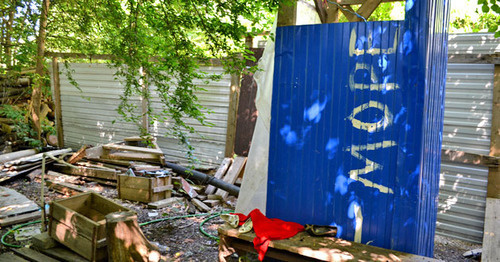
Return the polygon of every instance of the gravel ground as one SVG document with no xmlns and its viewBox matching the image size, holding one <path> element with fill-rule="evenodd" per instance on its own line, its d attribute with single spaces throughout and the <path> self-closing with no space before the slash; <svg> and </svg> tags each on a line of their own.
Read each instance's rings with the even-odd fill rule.
<svg viewBox="0 0 500 262">
<path fill-rule="evenodd" d="M 197 217 L 173 219 L 141 226 L 146 237 L 160 247 L 162 255 L 166 256 L 169 261 L 218 261 L 217 256 L 218 252 L 217 241 L 202 234 L 198 227 L 208 216 L 197 216 Z M 134 210 L 138 215 L 138 222 L 141 223 L 157 219 L 178 216 L 201 214 L 185 201 L 159 210 L 147 209 L 146 205 L 136 202 L 116 199 L 117 195 L 116 189 L 107 186 L 103 186 L 93 183 L 86 183 L 82 186 L 98 191 L 104 196 L 110 198 L 119 203 Z M 441 260 L 457 262 L 462 261 L 478 261 L 478 260 L 462 258 L 462 254 L 469 250 L 480 248 L 479 245 L 441 236 L 435 236 L 435 252 L 434 257 Z M 14 189 L 39 203 L 40 197 L 40 186 L 38 173 L 34 172 L 25 178 L 13 181 L 3 186 Z M 203 227 L 211 235 L 217 235 L 217 227 L 224 222 L 217 217 L 208 221 Z M 46 195 L 45 201 L 49 202 L 53 200 L 66 197 L 50 190 Z M 233 209 L 236 201 L 232 200 L 223 207 L 214 208 L 211 212 L 216 212 Z M 29 245 L 29 241 L 21 243 L 16 243 L 10 234 L 6 242 L 24 245 Z M 239 261 L 257 261 L 255 255 Z M 11 227 L 0 228 L 0 235 L 5 234 Z M 5 252 L 9 249 L 0 244 L 0 253 Z"/>
</svg>

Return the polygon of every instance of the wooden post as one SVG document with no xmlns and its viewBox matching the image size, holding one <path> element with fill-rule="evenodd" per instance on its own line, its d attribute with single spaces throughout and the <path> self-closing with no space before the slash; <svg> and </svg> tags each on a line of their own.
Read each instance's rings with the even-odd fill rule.
<svg viewBox="0 0 500 262">
<path fill-rule="evenodd" d="M 500 175 L 500 167 L 489 167 L 487 191 L 487 198 L 485 212 L 485 218 L 483 240 L 483 246 L 482 261 L 497 261 L 500 256 Z M 500 156 L 500 65 L 496 63 L 494 73 L 493 101 L 492 112 L 492 125 L 491 130 L 490 153 L 491 156 Z"/>
<path fill-rule="evenodd" d="M 232 157 L 234 150 L 236 131 L 237 114 L 238 110 L 240 91 L 240 81 L 241 79 L 240 74 L 234 73 L 231 76 L 230 97 L 228 113 L 227 127 L 226 140 L 225 153 L 225 157 Z"/>
<path fill-rule="evenodd" d="M 106 215 L 106 233 L 108 256 L 108 260 L 111 262 L 128 261 L 142 261 L 146 262 L 151 261 L 160 261 L 160 254 L 157 247 L 150 243 L 146 238 L 142 232 L 137 221 L 137 215 L 132 212 L 123 211 L 125 212 L 116 212 Z"/>
<path fill-rule="evenodd" d="M 52 60 L 53 73 L 54 99 L 55 106 L 56 124 L 56 128 L 58 144 L 58 147 L 63 148 L 64 146 L 64 138 L 62 118 L 61 100 L 60 81 L 60 74 L 59 70 L 58 59 L 57 57 L 53 57 Z"/>
<path fill-rule="evenodd" d="M 149 88 L 146 82 L 142 79 L 141 78 L 142 95 L 141 100 L 142 98 L 142 127 L 147 134 L 149 131 L 148 106 L 149 98 L 148 96 L 147 98 L 147 94 L 149 94 L 148 90 Z M 141 74 L 144 78 L 146 77 L 146 73 L 142 67 L 141 68 Z"/>
</svg>

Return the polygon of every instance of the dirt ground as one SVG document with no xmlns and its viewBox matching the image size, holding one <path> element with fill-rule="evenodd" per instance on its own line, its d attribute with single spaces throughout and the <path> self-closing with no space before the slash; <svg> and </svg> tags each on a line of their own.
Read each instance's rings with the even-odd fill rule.
<svg viewBox="0 0 500 262">
<path fill-rule="evenodd" d="M 218 241 L 206 236 L 200 232 L 199 226 L 208 216 L 200 216 L 196 217 L 173 219 L 141 226 L 146 237 L 160 247 L 162 253 L 170 261 L 217 261 L 218 247 Z M 117 199 L 116 189 L 87 182 L 84 186 L 99 192 L 104 196 L 113 199 L 117 202 L 137 212 L 139 223 L 165 218 L 200 213 L 194 207 L 183 203 L 179 203 L 159 210 L 147 209 L 146 205 L 136 202 Z M 481 247 L 479 245 L 436 235 L 435 242 L 435 258 L 445 261 L 479 261 L 475 259 L 466 259 L 461 256 L 466 251 Z M 37 174 L 32 174 L 28 177 L 19 179 L 3 185 L 16 190 L 38 203 L 40 199 L 40 184 Z M 219 218 L 215 218 L 207 221 L 203 226 L 204 230 L 213 236 L 217 235 L 217 227 L 224 222 Z M 234 208 L 235 202 L 233 199 L 221 207 L 214 208 L 212 212 L 228 211 Z M 48 202 L 65 196 L 55 192 L 49 191 L 44 199 Z M 22 245 L 29 245 L 29 241 L 21 243 L 14 241 L 13 236 L 9 235 L 6 242 Z M 11 227 L 0 228 L 0 235 L 5 234 Z M 257 261 L 254 256 L 249 258 L 241 259 L 239 261 Z M 8 248 L 0 244 L 0 253 L 6 252 Z"/>
</svg>

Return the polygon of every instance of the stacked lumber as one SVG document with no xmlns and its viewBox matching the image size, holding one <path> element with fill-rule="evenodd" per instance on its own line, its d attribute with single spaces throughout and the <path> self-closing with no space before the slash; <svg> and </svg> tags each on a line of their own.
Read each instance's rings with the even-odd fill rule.
<svg viewBox="0 0 500 262">
<path fill-rule="evenodd" d="M 23 96 L 28 94 L 27 89 L 31 84 L 31 79 L 27 76 L 17 76 L 19 77 L 5 78 L 0 78 L 0 100 L 2 104 L 6 104 L 16 100 L 20 100 Z"/>
<path fill-rule="evenodd" d="M 236 201 L 234 197 L 231 201 L 229 197 L 229 193 L 222 189 L 211 185 L 204 186 L 195 184 L 193 181 L 179 177 L 181 176 L 176 177 L 172 177 L 172 182 L 176 192 L 188 200 L 188 203 L 201 212 L 210 212 L 213 208 L 223 204 L 233 205 L 232 201 Z M 229 184 L 234 184 L 242 178 L 247 159 L 246 157 L 238 157 L 234 158 L 225 158 L 213 176 L 213 178 L 220 179 Z M 150 203 L 149 202 L 148 207 L 155 209 L 163 208 L 181 201 L 177 198 L 173 198 Z"/>
<path fill-rule="evenodd" d="M 44 153 L 48 156 L 57 157 L 65 154 L 71 152 L 70 148 L 66 149 L 56 150 L 36 154 L 36 150 L 27 150 L 14 152 L 6 154 L 0 155 L 0 184 L 11 180 L 28 174 L 34 170 L 41 168 L 42 164 L 42 160 Z M 46 164 L 54 162 L 54 159 L 46 157 Z"/>
</svg>

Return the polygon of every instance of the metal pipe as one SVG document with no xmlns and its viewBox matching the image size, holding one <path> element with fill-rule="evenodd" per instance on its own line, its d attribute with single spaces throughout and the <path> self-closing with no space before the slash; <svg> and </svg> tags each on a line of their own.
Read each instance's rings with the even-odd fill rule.
<svg viewBox="0 0 500 262">
<path fill-rule="evenodd" d="M 166 161 L 165 165 L 170 168 L 175 172 L 186 178 L 193 178 L 205 184 L 209 184 L 226 191 L 231 195 L 238 196 L 240 188 L 232 184 L 230 184 L 224 181 L 194 170 L 175 164 Z"/>
</svg>

